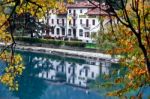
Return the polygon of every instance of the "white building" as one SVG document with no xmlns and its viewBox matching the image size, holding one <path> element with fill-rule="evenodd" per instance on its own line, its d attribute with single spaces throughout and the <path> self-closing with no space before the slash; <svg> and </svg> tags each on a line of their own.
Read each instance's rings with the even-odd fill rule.
<svg viewBox="0 0 150 99">
<path fill-rule="evenodd" d="M 51 10 L 49 13 L 48 19 L 48 23 L 50 27 L 50 30 L 48 34 L 44 34 L 47 36 L 50 36 L 56 38 L 60 37 L 63 38 L 71 38 L 81 40 L 85 42 L 91 42 L 95 41 L 92 38 L 92 34 L 97 33 L 100 29 L 100 23 L 99 16 L 106 16 L 110 15 L 105 11 L 108 10 L 108 6 L 104 4 L 104 3 L 100 5 L 96 2 L 92 2 L 95 4 L 95 5 L 91 4 L 87 1 L 81 1 L 83 2 L 78 2 L 71 4 L 65 4 L 65 5 L 67 8 L 67 12 L 62 14 L 63 13 L 60 13 L 56 10 Z M 99 6 L 100 6 L 101 9 L 97 8 L 95 8 L 95 6 L 96 5 Z"/>
</svg>

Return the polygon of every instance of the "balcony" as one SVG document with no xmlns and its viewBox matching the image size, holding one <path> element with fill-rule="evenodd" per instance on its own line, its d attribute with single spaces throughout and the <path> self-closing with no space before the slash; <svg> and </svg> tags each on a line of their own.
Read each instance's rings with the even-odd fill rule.
<svg viewBox="0 0 150 99">
<path fill-rule="evenodd" d="M 77 18 L 78 15 L 75 13 L 73 13 L 72 16 L 74 19 L 78 19 Z"/>
<path fill-rule="evenodd" d="M 48 25 L 51 27 L 55 27 L 57 25 L 53 24 Z"/>
<path fill-rule="evenodd" d="M 70 15 L 73 19 L 77 19 L 78 15 L 75 13 L 71 14 L 73 13 L 69 13 L 69 17 Z"/>
<path fill-rule="evenodd" d="M 91 25 L 88 25 L 88 26 L 85 24 L 81 24 L 81 25 L 84 29 L 89 30 L 91 29 Z"/>
<path fill-rule="evenodd" d="M 66 27 L 66 23 L 59 23 L 59 26 L 63 28 Z"/>
<path fill-rule="evenodd" d="M 59 18 L 66 17 L 67 14 L 66 13 L 64 14 L 59 14 L 61 13 L 57 14 L 58 19 Z"/>
<path fill-rule="evenodd" d="M 77 27 L 77 24 L 71 24 L 70 27 L 74 29 L 78 28 Z"/>
</svg>

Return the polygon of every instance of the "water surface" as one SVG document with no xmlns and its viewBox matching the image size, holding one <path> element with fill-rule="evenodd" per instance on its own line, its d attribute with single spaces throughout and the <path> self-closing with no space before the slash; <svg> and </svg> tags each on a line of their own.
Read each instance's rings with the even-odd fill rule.
<svg viewBox="0 0 150 99">
<path fill-rule="evenodd" d="M 19 86 L 19 91 L 15 92 L 13 92 L 9 91 L 6 87 L 0 84 L 0 99 L 114 99 L 117 97 L 109 97 L 105 96 L 102 92 L 106 92 L 108 91 L 104 89 L 100 91 L 98 91 L 91 89 L 90 84 L 96 80 L 101 76 L 105 74 L 110 74 L 114 68 L 110 62 L 106 61 L 99 61 L 88 59 L 67 58 L 65 56 L 61 55 L 50 55 L 39 53 L 23 52 L 21 51 L 17 53 L 19 53 L 23 56 L 24 64 L 26 68 L 20 78 L 18 78 Z M 4 63 L 0 61 L 1 66 L 0 73 L 2 72 L 5 65 Z"/>
</svg>

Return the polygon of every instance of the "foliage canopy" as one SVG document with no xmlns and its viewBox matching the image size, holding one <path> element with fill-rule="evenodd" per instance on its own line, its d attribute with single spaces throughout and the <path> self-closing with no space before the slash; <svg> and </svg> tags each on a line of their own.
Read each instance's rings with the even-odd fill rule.
<svg viewBox="0 0 150 99">
<path fill-rule="evenodd" d="M 60 11 L 61 12 L 66 11 L 66 10 L 64 6 L 65 5 L 59 6 L 61 1 L 62 2 L 64 1 L 60 0 L 60 2 L 57 2 L 57 0 L 0 0 L 0 17 L 1 15 L 0 24 L 0 41 L 3 45 L 4 44 L 2 48 L 1 46 L 0 60 L 4 61 L 7 65 L 4 71 L 0 77 L 0 82 L 7 85 L 11 90 L 18 90 L 18 84 L 16 80 L 17 77 L 22 74 L 24 68 L 25 68 L 22 61 L 22 57 L 21 56 L 14 53 L 16 43 L 14 39 L 14 28 L 12 24 L 12 22 L 14 22 L 16 18 L 15 14 L 20 15 L 21 15 L 25 13 L 30 13 L 32 16 L 37 18 L 38 19 L 43 17 L 44 15 L 45 17 L 45 13 L 51 9 L 59 9 Z M 67 2 L 72 2 L 72 0 L 70 0 Z M 10 31 L 8 31 L 8 29 L 9 27 Z M 8 51 L 5 50 L 10 50 Z"/>
<path fill-rule="evenodd" d="M 103 24 L 103 28 L 101 28 L 99 35 L 97 38 L 98 43 L 100 47 L 103 46 L 105 47 L 108 46 L 107 53 L 109 53 L 113 55 L 121 56 L 120 59 L 120 63 L 124 66 L 128 68 L 128 72 L 123 77 L 119 77 L 113 82 L 117 84 L 120 83 L 124 83 L 124 88 L 115 91 L 107 94 L 111 96 L 113 95 L 118 96 L 122 95 L 126 92 L 130 92 L 128 91 L 134 89 L 136 90 L 145 86 L 149 86 L 150 84 L 150 5 L 149 7 L 150 3 L 148 0 L 120 0 L 120 4 L 119 6 L 116 2 L 115 7 L 113 1 L 114 0 L 105 0 L 106 4 L 108 4 L 114 14 L 114 16 L 109 16 L 109 24 Z M 116 5 L 119 8 L 120 5 L 122 7 L 120 9 L 116 11 L 115 9 Z M 104 20 L 105 18 L 100 16 L 100 18 Z M 138 95 L 139 95 L 143 92 L 139 92 Z"/>
</svg>

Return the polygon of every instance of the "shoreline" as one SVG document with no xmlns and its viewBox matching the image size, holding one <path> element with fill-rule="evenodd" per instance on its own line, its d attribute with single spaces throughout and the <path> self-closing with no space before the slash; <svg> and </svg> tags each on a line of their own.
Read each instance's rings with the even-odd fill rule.
<svg viewBox="0 0 150 99">
<path fill-rule="evenodd" d="M 92 52 L 82 51 L 74 50 L 64 49 L 58 48 L 42 47 L 28 45 L 24 45 L 26 46 L 16 44 L 16 50 L 26 51 L 35 52 L 48 54 L 52 54 L 66 57 L 71 57 L 83 59 L 88 59 L 100 61 L 101 60 L 110 62 L 114 63 L 118 63 L 118 59 L 114 58 L 112 58 L 112 56 L 108 54 L 105 54 L 97 52 Z M 4 44 L 2 43 L 0 43 L 0 46 L 4 46 Z"/>
<path fill-rule="evenodd" d="M 40 47 L 34 46 L 28 46 L 16 45 L 16 49 L 19 50 L 34 52 L 36 52 L 48 54 L 52 54 L 66 57 L 70 57 L 86 59 L 97 60 L 102 60 L 111 62 L 116 63 L 118 62 L 118 59 L 115 59 L 110 56 L 112 55 L 100 53 L 94 52 L 77 51 L 62 49 L 61 49 L 57 48 L 59 49 L 53 48 Z"/>
</svg>

